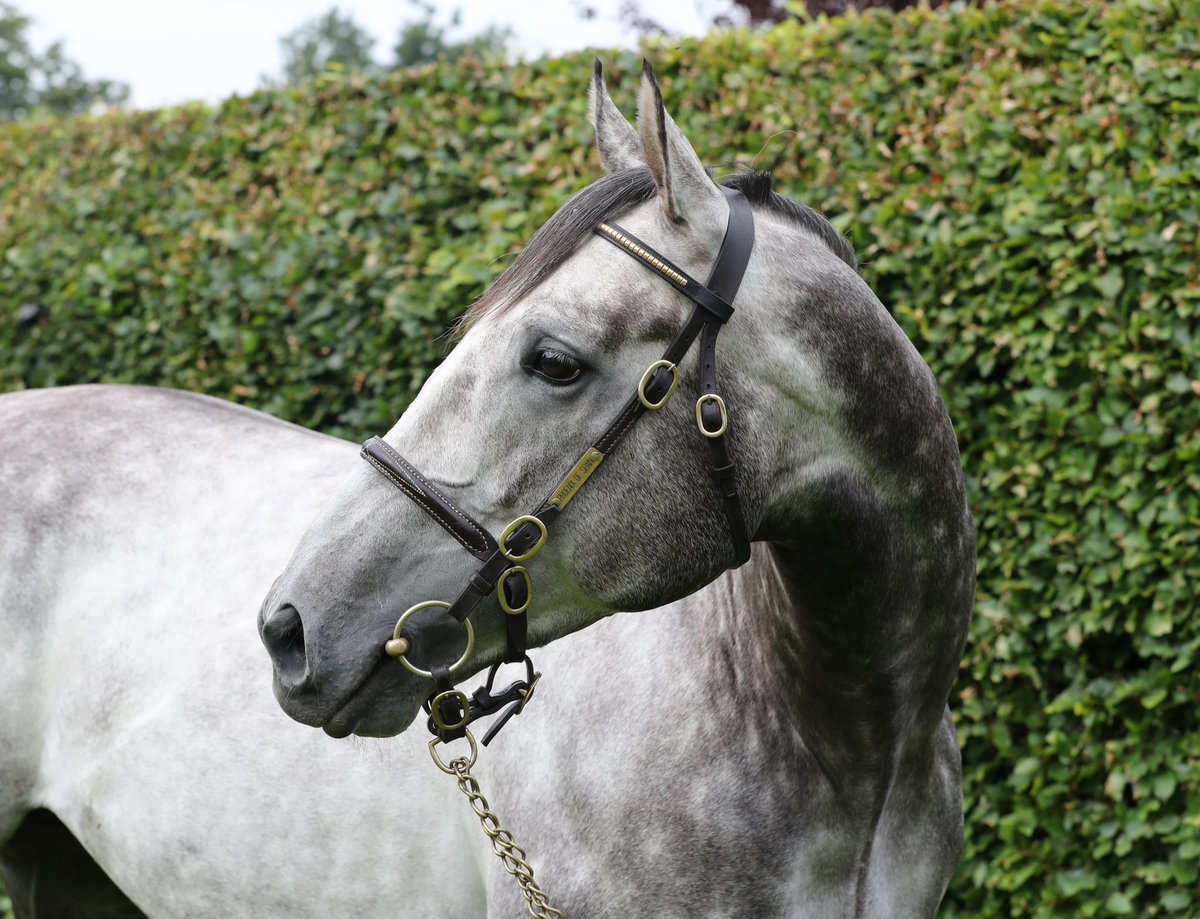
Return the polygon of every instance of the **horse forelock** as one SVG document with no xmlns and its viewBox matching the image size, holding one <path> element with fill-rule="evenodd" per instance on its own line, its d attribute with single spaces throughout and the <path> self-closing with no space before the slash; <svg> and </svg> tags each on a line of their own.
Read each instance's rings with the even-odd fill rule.
<svg viewBox="0 0 1200 919">
<path fill-rule="evenodd" d="M 573 195 L 538 231 L 512 264 L 464 315 L 457 326 L 456 334 L 461 335 L 482 318 L 504 313 L 530 293 L 565 263 L 601 221 L 614 219 L 654 197 L 657 188 L 648 168 L 633 168 L 619 171 L 605 176 Z M 764 172 L 746 172 L 726 177 L 721 184 L 742 192 L 753 205 L 765 208 L 812 234 L 834 254 L 852 268 L 857 269 L 856 257 L 850 244 L 823 215 L 806 205 L 787 198 L 773 190 L 771 174 Z"/>
<path fill-rule="evenodd" d="M 508 269 L 504 271 L 488 291 L 468 309 L 457 327 L 460 334 L 484 317 L 503 312 L 529 294 L 568 259 L 599 222 L 614 218 L 654 196 L 656 188 L 648 168 L 634 168 L 608 174 L 575 194 L 542 226 Z"/>
</svg>

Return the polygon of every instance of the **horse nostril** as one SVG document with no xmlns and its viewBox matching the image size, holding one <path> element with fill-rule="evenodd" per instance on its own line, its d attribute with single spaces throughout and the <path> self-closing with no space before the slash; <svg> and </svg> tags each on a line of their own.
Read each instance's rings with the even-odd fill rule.
<svg viewBox="0 0 1200 919">
<path fill-rule="evenodd" d="M 288 604 L 278 608 L 264 619 L 261 629 L 261 638 L 274 664 L 281 684 L 286 688 L 294 688 L 305 680 L 307 665 L 302 618 L 296 608 Z"/>
</svg>

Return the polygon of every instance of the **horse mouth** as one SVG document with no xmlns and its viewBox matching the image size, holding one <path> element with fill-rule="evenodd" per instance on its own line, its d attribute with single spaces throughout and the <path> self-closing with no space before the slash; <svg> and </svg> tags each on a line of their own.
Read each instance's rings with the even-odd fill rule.
<svg viewBox="0 0 1200 919">
<path fill-rule="evenodd" d="M 354 686 L 338 708 L 319 726 L 329 736 L 338 739 L 346 737 L 353 733 L 359 722 L 357 710 L 365 687 L 380 670 L 384 660 L 380 659 L 366 673 L 362 679 Z"/>
<path fill-rule="evenodd" d="M 411 723 L 421 701 L 419 688 L 397 673 L 398 679 L 387 679 L 388 672 L 385 666 L 391 659 L 381 656 L 345 697 L 339 706 L 318 726 L 330 737 L 340 739 L 353 735 L 372 737 L 390 737 L 402 733 Z"/>
</svg>

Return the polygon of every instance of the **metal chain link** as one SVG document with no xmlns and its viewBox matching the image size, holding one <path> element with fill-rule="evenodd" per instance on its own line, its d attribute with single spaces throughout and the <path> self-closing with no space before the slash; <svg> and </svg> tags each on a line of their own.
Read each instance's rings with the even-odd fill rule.
<svg viewBox="0 0 1200 919">
<path fill-rule="evenodd" d="M 501 860 L 506 871 L 514 877 L 527 903 L 529 914 L 536 919 L 563 919 L 563 913 L 550 905 L 547 895 L 540 888 L 533 876 L 533 869 L 526 860 L 526 851 L 518 845 L 509 831 L 501 827 L 498 817 L 490 809 L 487 800 L 481 793 L 479 783 L 470 773 L 471 762 L 465 756 L 450 761 L 449 768 L 457 778 L 459 788 L 468 799 L 473 810 L 479 818 L 482 828 L 490 839 L 493 852 Z"/>
</svg>

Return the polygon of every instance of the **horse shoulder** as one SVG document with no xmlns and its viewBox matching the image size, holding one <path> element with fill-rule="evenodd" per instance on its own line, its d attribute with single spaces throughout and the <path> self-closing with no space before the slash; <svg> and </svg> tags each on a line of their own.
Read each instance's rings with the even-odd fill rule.
<svg viewBox="0 0 1200 919">
<path fill-rule="evenodd" d="M 87 386 L 0 396 L 0 632 L 5 638 L 5 666 L 0 669 L 0 841 L 12 836 L 30 812 L 43 807 L 80 841 L 118 885 L 153 916 L 195 915 L 210 902 L 241 902 L 257 915 L 296 914 L 320 902 L 335 910 L 325 868 L 335 862 L 363 915 L 380 911 L 384 895 L 376 880 L 400 868 L 437 875 L 429 853 L 458 845 L 459 825 L 441 818 L 457 790 L 411 749 L 379 756 L 361 746 L 338 744 L 287 719 L 273 699 L 255 626 L 257 607 L 300 535 L 356 459 L 356 447 L 218 400 L 164 390 Z M 479 882 L 467 879 L 450 900 L 465 905 L 483 897 Z M 187 825 L 186 842 L 162 836 L 162 822 Z M 392 782 L 408 786 L 403 806 L 390 807 Z M 171 883 L 184 866 L 197 883 Z"/>
</svg>

